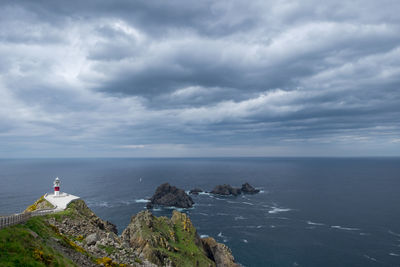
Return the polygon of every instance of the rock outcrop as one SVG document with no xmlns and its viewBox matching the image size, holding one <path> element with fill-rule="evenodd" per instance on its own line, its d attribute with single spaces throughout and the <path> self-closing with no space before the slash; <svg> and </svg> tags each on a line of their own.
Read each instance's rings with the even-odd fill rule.
<svg viewBox="0 0 400 267">
<path fill-rule="evenodd" d="M 195 189 L 191 189 L 189 192 L 189 194 L 192 194 L 197 195 L 202 192 L 203 192 L 203 190 L 199 188 L 193 188 Z"/>
<path fill-rule="evenodd" d="M 223 185 L 217 185 L 211 192 L 212 194 L 223 195 L 232 195 L 236 196 L 240 194 L 241 194 L 241 189 L 232 187 L 231 185 L 225 184 Z"/>
<path fill-rule="evenodd" d="M 204 248 L 207 253 L 208 257 L 214 261 L 216 265 L 216 266 L 233 267 L 238 267 L 241 266 L 234 262 L 234 259 L 232 255 L 231 251 L 226 245 L 219 243 L 217 243 L 215 239 L 211 237 L 209 237 L 201 239 Z"/>
<path fill-rule="evenodd" d="M 150 199 L 149 203 L 147 205 L 148 210 L 152 208 L 156 205 L 167 206 L 171 206 L 181 208 L 189 208 L 193 206 L 194 202 L 190 196 L 186 194 L 184 190 L 178 188 L 167 183 L 164 183 L 157 188 L 154 194 Z"/>
<path fill-rule="evenodd" d="M 204 241 L 199 237 L 195 228 L 187 215 L 174 210 L 171 219 L 164 217 L 155 217 L 148 211 L 143 211 L 132 217 L 131 222 L 123 232 L 121 236 L 122 240 L 135 250 L 136 253 L 144 257 L 154 263 L 160 266 L 202 266 L 206 267 L 213 266 L 239 266 L 234 263 L 234 259 L 229 249 L 224 245 L 206 240 Z"/>
<path fill-rule="evenodd" d="M 246 182 L 246 183 L 243 184 L 241 188 L 237 188 L 233 187 L 232 186 L 227 184 L 222 185 L 218 185 L 209 193 L 220 195 L 231 195 L 236 196 L 242 193 L 247 194 L 253 194 L 258 193 L 261 191 L 257 189 L 256 189 Z"/>
<path fill-rule="evenodd" d="M 107 261 L 110 266 L 114 266 L 110 263 L 119 264 L 125 264 L 129 266 L 143 266 L 137 262 L 142 262 L 145 267 L 145 263 L 151 266 L 155 266 L 135 252 L 136 251 L 123 242 L 117 234 L 117 229 L 115 225 L 105 220 L 100 219 L 94 212 L 89 209 L 84 201 L 79 199 L 74 201 L 69 204 L 66 210 L 54 216 L 50 216 L 47 220 L 49 224 L 53 226 L 60 234 L 67 238 L 72 245 L 77 247 L 82 254 L 82 258 L 86 255 L 90 258 L 94 258 L 98 259 L 98 263 L 102 263 L 107 266 Z M 79 260 L 76 256 L 74 261 Z"/>
<path fill-rule="evenodd" d="M 246 183 L 243 184 L 241 188 L 241 192 L 247 194 L 255 194 L 260 192 L 260 190 L 256 189 L 250 185 L 250 184 L 246 182 Z"/>
</svg>

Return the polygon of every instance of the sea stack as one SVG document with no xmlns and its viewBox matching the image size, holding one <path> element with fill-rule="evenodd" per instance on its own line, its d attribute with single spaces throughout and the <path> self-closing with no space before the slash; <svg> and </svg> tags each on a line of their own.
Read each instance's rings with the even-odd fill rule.
<svg viewBox="0 0 400 267">
<path fill-rule="evenodd" d="M 149 203 L 147 204 L 147 208 L 150 209 L 155 205 L 167 206 L 171 206 L 179 208 L 189 208 L 193 206 L 194 202 L 190 196 L 185 193 L 185 191 L 174 186 L 172 186 L 168 183 L 164 183 L 157 188 L 154 194 L 150 199 Z"/>
</svg>

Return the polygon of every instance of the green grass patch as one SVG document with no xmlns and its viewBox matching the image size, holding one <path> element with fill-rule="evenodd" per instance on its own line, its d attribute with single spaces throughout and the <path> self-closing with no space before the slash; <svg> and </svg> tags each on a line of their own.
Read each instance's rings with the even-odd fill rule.
<svg viewBox="0 0 400 267">
<path fill-rule="evenodd" d="M 5 228 L 0 231 L 0 266 L 76 266 L 72 261 L 62 255 L 46 244 L 46 241 L 51 237 L 57 237 L 57 233 L 40 217 L 35 217 L 28 220 L 25 224 L 21 224 Z M 32 231 L 39 235 L 36 237 L 30 232 Z"/>
<path fill-rule="evenodd" d="M 112 246 L 98 245 L 99 248 L 105 251 L 106 251 L 107 255 L 108 253 L 109 255 L 114 253 L 116 249 L 116 248 Z"/>
</svg>

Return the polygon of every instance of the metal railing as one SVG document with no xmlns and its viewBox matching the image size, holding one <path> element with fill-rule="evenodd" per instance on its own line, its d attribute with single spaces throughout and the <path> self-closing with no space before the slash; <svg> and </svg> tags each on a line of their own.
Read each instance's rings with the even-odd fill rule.
<svg viewBox="0 0 400 267">
<path fill-rule="evenodd" d="M 41 210 L 30 212 L 16 214 L 4 216 L 0 216 L 0 229 L 10 226 L 25 222 L 26 221 L 30 218 L 36 216 L 42 216 L 47 214 L 56 212 L 56 209 L 43 209 L 45 210 Z"/>
</svg>

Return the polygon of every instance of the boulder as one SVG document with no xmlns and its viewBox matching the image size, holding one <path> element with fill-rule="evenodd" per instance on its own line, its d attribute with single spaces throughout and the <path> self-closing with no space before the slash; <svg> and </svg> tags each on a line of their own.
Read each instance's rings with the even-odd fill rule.
<svg viewBox="0 0 400 267">
<path fill-rule="evenodd" d="M 202 238 L 201 241 L 203 245 L 204 249 L 207 254 L 207 256 L 215 262 L 216 266 L 217 267 L 239 267 L 240 265 L 236 263 L 230 249 L 225 245 L 220 243 L 217 243 L 215 239 L 210 237 L 206 237 L 208 238 Z"/>
<path fill-rule="evenodd" d="M 186 194 L 184 190 L 178 188 L 167 183 L 164 183 L 157 188 L 154 194 L 150 199 L 149 203 L 147 204 L 147 208 L 150 209 L 155 205 L 170 206 L 181 208 L 189 208 L 193 206 L 194 202 L 190 196 Z"/>
<path fill-rule="evenodd" d="M 95 245 L 98 240 L 99 242 L 99 237 L 97 233 L 93 233 L 93 234 L 88 235 L 85 239 L 87 245 L 90 246 Z"/>
<path fill-rule="evenodd" d="M 203 190 L 199 188 L 193 188 L 195 189 L 191 189 L 189 192 L 189 194 L 192 194 L 197 195 L 202 192 L 203 192 Z"/>
<path fill-rule="evenodd" d="M 250 185 L 250 184 L 246 182 L 246 183 L 243 184 L 241 188 L 241 191 L 246 194 L 255 194 L 260 192 L 260 190 L 256 189 Z"/>
<path fill-rule="evenodd" d="M 211 192 L 212 194 L 223 195 L 232 195 L 236 196 L 240 194 L 241 194 L 241 189 L 237 188 L 233 188 L 231 185 L 225 184 L 223 185 L 217 185 Z"/>
</svg>

